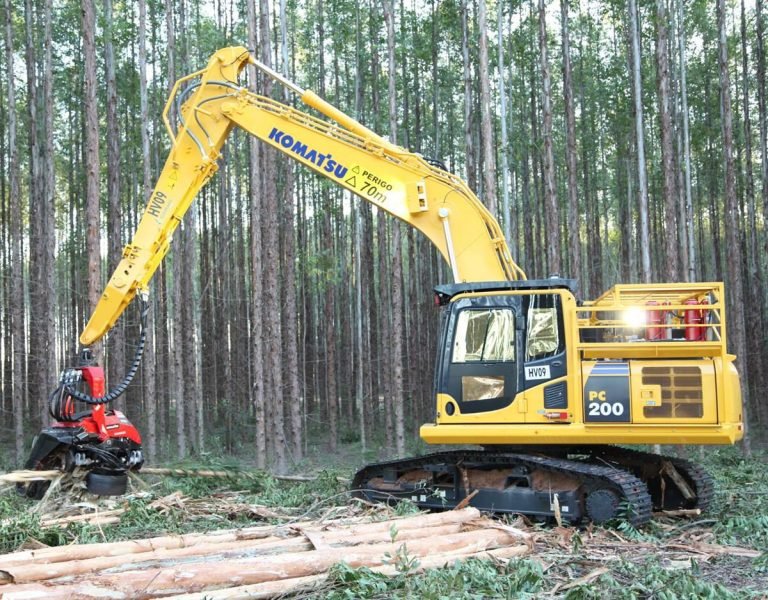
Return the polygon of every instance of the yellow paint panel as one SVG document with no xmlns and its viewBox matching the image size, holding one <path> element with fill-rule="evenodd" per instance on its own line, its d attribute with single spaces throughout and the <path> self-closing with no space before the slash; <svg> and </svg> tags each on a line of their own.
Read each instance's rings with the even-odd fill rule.
<svg viewBox="0 0 768 600">
<path fill-rule="evenodd" d="M 573 423 L 569 424 L 525 424 L 423 425 L 420 430 L 421 439 L 430 444 L 469 444 L 492 445 L 517 444 L 526 445 L 593 444 L 733 444 L 744 436 L 742 423 L 724 423 L 720 425 L 698 426 L 672 425 L 644 425 L 632 424 L 610 425 L 606 424 L 588 425 Z"/>
</svg>

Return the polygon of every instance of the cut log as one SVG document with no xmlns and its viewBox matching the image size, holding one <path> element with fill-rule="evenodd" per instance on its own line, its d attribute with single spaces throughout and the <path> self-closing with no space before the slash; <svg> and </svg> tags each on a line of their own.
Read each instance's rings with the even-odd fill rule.
<svg viewBox="0 0 768 600">
<path fill-rule="evenodd" d="M 131 564 L 135 568 L 147 568 L 156 567 L 161 562 L 167 563 L 190 557 L 213 562 L 225 559 L 251 557 L 259 555 L 326 549 L 331 548 L 331 544 L 348 546 L 352 545 L 423 539 L 458 533 L 463 523 L 450 523 L 445 525 L 420 529 L 407 529 L 396 534 L 396 540 L 392 540 L 388 532 L 376 532 L 349 538 L 336 537 L 326 540 L 320 532 L 314 532 L 312 537 L 304 537 L 284 538 L 272 536 L 263 539 L 230 541 L 222 543 L 200 543 L 187 547 L 172 549 L 161 549 L 126 555 L 96 557 L 83 560 L 60 561 L 53 563 L 30 563 L 18 565 L 3 565 L 3 569 L 16 584 L 52 579 L 69 575 L 74 576 Z"/>
<path fill-rule="evenodd" d="M 126 555 L 97 557 L 81 560 L 63 561 L 45 564 L 31 563 L 15 566 L 7 566 L 3 563 L 3 571 L 9 575 L 14 583 L 24 583 L 52 579 L 60 577 L 81 575 L 107 569 L 129 565 L 136 568 L 157 567 L 159 562 L 173 562 L 184 558 L 191 557 L 214 561 L 234 557 L 256 556 L 261 554 L 283 552 L 298 552 L 312 549 L 310 542 L 300 537 L 285 539 L 271 536 L 266 538 L 248 541 L 232 541 L 219 544 L 198 544 L 188 547 L 173 549 L 163 549 Z M 0 592 L 5 591 L 0 586 Z"/>
<path fill-rule="evenodd" d="M 398 531 L 409 529 L 420 528 L 451 523 L 464 523 L 480 518 L 480 511 L 472 507 L 456 511 L 449 511 L 438 513 L 420 513 L 414 516 L 371 523 L 358 524 L 350 527 L 342 527 L 338 529 L 338 533 L 334 534 L 333 523 L 325 527 L 326 535 L 348 536 L 352 537 L 366 533 L 383 532 L 389 532 L 393 527 Z"/>
<path fill-rule="evenodd" d="M 106 556 L 120 556 L 151 551 L 163 548 L 169 549 L 186 547 L 202 543 L 212 544 L 233 541 L 260 539 L 272 536 L 288 537 L 294 531 L 300 533 L 305 529 L 316 528 L 324 534 L 327 543 L 332 543 L 341 538 L 353 538 L 367 533 L 382 532 L 389 533 L 393 526 L 400 532 L 409 529 L 427 527 L 450 523 L 464 523 L 477 519 L 481 514 L 476 508 L 468 508 L 461 511 L 448 511 L 443 513 L 421 514 L 406 518 L 349 526 L 332 522 L 321 528 L 313 521 L 298 522 L 288 526 L 278 525 L 263 525 L 239 529 L 219 530 L 215 532 L 165 536 L 121 542 L 62 546 L 17 552 L 1 556 L 0 561 L 5 568 L 31 562 L 46 563 L 80 560 Z"/>
<path fill-rule="evenodd" d="M 110 542 L 52 547 L 33 550 L 27 550 L 0 556 L 0 561 L 4 567 L 32 562 L 47 563 L 75 560 L 81 560 L 104 556 L 118 556 L 151 551 L 162 548 L 170 549 L 190 546 L 201 543 L 222 543 L 232 541 L 259 539 L 277 535 L 289 536 L 291 531 L 283 526 L 255 526 L 241 529 L 220 530 L 215 532 L 165 536 L 120 542 Z M 295 526 L 310 526 L 309 522 L 293 525 Z"/>
<path fill-rule="evenodd" d="M 282 596 L 289 593 L 293 594 L 302 591 L 306 591 L 326 581 L 328 576 L 327 572 L 317 575 L 265 582 L 257 584 L 234 587 L 220 590 L 170 596 L 166 600 L 222 600 L 245 599 L 268 599 Z"/>
<path fill-rule="evenodd" d="M 77 580 L 68 585 L 57 582 L 44 586 L 46 600 L 77 597 L 148 598 L 177 594 L 183 592 L 195 592 L 320 574 L 342 560 L 353 567 L 383 565 L 387 555 L 393 556 L 402 550 L 403 543 L 385 543 L 365 547 L 328 549 L 321 551 L 299 552 L 218 562 L 189 563 L 179 566 L 88 575 L 83 581 Z M 410 541 L 404 545 L 409 556 L 418 557 L 462 550 L 468 553 L 479 552 L 513 544 L 517 539 L 509 533 L 495 528 Z M 2 589 L 7 598 L 21 598 L 18 594 L 39 592 L 39 584 L 11 585 Z"/>
<path fill-rule="evenodd" d="M 218 600 L 263 599 L 305 591 L 322 583 L 327 579 L 328 573 L 318 575 L 294 578 L 256 584 L 168 597 L 166 600 Z M 413 573 L 421 572 L 427 569 L 440 568 L 470 558 L 493 558 L 505 560 L 527 554 L 529 550 L 528 545 L 521 545 L 480 552 L 474 552 L 457 554 L 451 553 L 425 557 L 419 560 L 419 564 L 409 571 Z M 389 576 L 398 574 L 397 569 L 391 565 L 382 565 L 369 570 Z"/>
</svg>

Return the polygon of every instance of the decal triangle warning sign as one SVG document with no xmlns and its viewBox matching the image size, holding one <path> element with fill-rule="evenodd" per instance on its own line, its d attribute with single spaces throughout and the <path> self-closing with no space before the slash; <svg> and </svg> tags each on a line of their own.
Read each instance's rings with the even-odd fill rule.
<svg viewBox="0 0 768 600">
<path fill-rule="evenodd" d="M 351 172 L 355 174 L 359 174 L 360 173 L 360 169 L 359 164 L 351 169 Z"/>
<path fill-rule="evenodd" d="M 346 184 L 353 187 L 356 187 L 356 177 L 354 176 L 352 176 L 346 180 L 345 181 Z"/>
</svg>

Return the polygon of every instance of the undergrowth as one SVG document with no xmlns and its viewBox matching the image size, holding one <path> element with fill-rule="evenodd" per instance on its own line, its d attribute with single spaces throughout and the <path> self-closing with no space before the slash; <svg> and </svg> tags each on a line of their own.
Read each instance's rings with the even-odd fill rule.
<svg viewBox="0 0 768 600">
<path fill-rule="evenodd" d="M 393 577 L 384 576 L 365 568 L 353 569 L 343 564 L 335 566 L 327 586 L 313 595 L 318 598 L 322 597 L 337 600 L 359 598 L 420 598 L 426 600 L 494 598 L 520 599 L 557 596 L 570 600 L 585 600 L 653 598 L 661 600 L 706 599 L 723 600 L 759 597 L 759 591 L 740 590 L 737 594 L 720 584 L 703 579 L 697 569 L 685 571 L 667 569 L 655 563 L 634 564 L 622 561 L 611 571 L 587 583 L 568 588 L 561 583 L 570 565 L 566 564 L 543 566 L 537 559 L 517 559 L 500 566 L 486 560 L 470 559 L 420 573 L 403 572 Z"/>
<path fill-rule="evenodd" d="M 556 597 L 571 600 L 610 598 L 698 599 L 763 598 L 768 579 L 768 514 L 764 507 L 768 494 L 768 457 L 762 453 L 746 460 L 735 448 L 708 450 L 703 457 L 696 448 L 688 456 L 701 464 L 716 478 L 717 492 L 709 513 L 699 523 L 683 520 L 665 524 L 654 521 L 638 529 L 625 523 L 613 524 L 613 531 L 627 541 L 660 545 L 689 529 L 706 527 L 710 543 L 736 545 L 765 551 L 759 558 L 717 557 L 706 562 L 674 565 L 653 554 L 633 560 L 616 559 L 606 563 L 590 563 L 584 530 L 575 532 L 558 560 L 548 560 L 534 555 L 504 564 L 474 559 L 420 572 L 418 559 L 398 554 L 391 558 L 398 574 L 388 577 L 364 568 L 354 569 L 342 564 L 336 566 L 325 586 L 301 597 L 342 599 L 357 598 L 521 598 Z M 255 524 L 245 515 L 224 516 L 220 514 L 191 519 L 184 509 L 171 504 L 161 512 L 150 507 L 152 501 L 177 491 L 190 498 L 207 499 L 214 503 L 216 493 L 237 492 L 237 501 L 290 511 L 298 518 L 312 518 L 330 507 L 347 504 L 349 496 L 338 476 L 350 477 L 351 470 L 321 470 L 313 482 L 285 482 L 263 473 L 243 475 L 232 462 L 206 463 L 205 468 L 232 469 L 232 477 L 221 479 L 200 477 L 152 478 L 150 495 L 132 499 L 118 524 L 101 527 L 77 523 L 64 527 L 42 528 L 33 502 L 9 492 L 0 494 L 0 553 L 10 552 L 32 540 L 48 545 L 124 540 L 173 533 L 195 532 Z M 399 515 L 416 513 L 415 505 L 406 501 L 395 507 Z M 579 579 L 603 566 L 609 570 L 577 586 Z M 179 467 L 193 469 L 201 465 L 185 464 Z"/>
</svg>

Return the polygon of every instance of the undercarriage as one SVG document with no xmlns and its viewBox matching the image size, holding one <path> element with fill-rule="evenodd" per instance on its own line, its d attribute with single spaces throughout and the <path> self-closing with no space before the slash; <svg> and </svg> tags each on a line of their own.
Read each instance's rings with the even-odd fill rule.
<svg viewBox="0 0 768 600">
<path fill-rule="evenodd" d="M 682 459 L 612 446 L 584 446 L 565 448 L 491 447 L 484 450 L 458 450 L 368 465 L 356 474 L 352 484 L 356 495 L 371 501 L 393 503 L 405 498 L 426 509 L 451 509 L 461 504 L 496 513 L 517 513 L 544 520 L 554 519 L 575 524 L 585 520 L 600 523 L 613 520 L 625 520 L 636 527 L 649 521 L 654 510 L 706 509 L 712 497 L 712 480 L 702 469 Z"/>
</svg>

